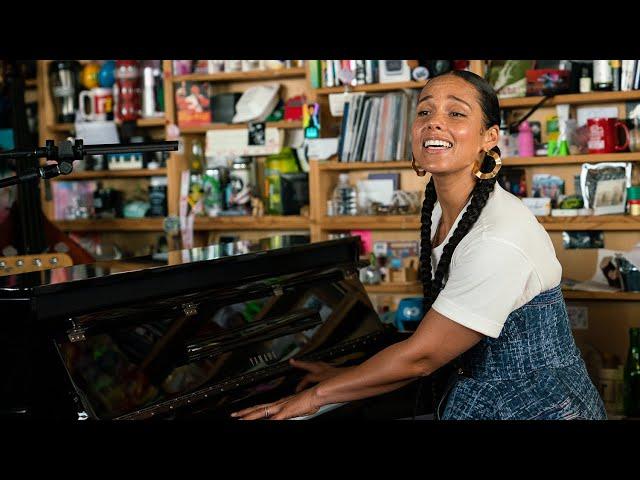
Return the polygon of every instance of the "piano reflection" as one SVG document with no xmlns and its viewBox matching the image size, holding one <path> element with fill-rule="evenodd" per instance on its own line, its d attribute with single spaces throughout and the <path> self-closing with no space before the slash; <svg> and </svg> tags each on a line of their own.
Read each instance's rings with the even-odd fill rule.
<svg viewBox="0 0 640 480">
<path fill-rule="evenodd" d="M 304 373 L 290 366 L 288 359 L 319 360 L 342 366 L 359 363 L 396 339 L 380 320 L 358 278 L 359 244 L 357 237 L 225 256 L 219 245 L 138 258 L 133 261 L 92 264 L 0 277 L 0 308 L 2 312 L 0 331 L 0 410 L 4 416 L 70 419 L 228 418 L 230 412 L 290 395 Z M 355 413 L 356 405 L 333 410 Z"/>
</svg>

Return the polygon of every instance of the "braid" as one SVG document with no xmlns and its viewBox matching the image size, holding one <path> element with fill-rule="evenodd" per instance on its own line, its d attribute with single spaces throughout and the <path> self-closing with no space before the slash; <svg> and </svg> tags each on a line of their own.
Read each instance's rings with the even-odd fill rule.
<svg viewBox="0 0 640 480">
<path fill-rule="evenodd" d="M 425 190 L 425 196 L 421 212 L 421 232 L 420 255 L 420 276 L 423 288 L 423 298 L 424 311 L 428 311 L 435 299 L 432 296 L 432 265 L 431 258 L 432 246 L 431 239 L 432 213 L 437 197 L 433 177 L 427 184 Z"/>
</svg>

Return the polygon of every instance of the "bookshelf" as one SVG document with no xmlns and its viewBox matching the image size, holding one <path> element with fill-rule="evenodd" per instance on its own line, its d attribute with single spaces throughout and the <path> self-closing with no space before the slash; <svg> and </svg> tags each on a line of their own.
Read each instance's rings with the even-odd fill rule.
<svg viewBox="0 0 640 480">
<path fill-rule="evenodd" d="M 56 123 L 55 112 L 50 92 L 48 72 L 49 60 L 38 60 L 37 65 L 37 72 L 36 85 L 38 101 L 38 109 L 39 145 L 44 145 L 46 140 L 53 139 L 56 143 L 69 137 L 75 130 L 75 123 Z M 167 176 L 168 168 L 154 169 L 83 171 L 74 171 L 70 175 L 54 177 L 53 182 L 66 181 L 100 180 L 125 181 L 118 186 L 125 186 L 127 190 L 133 190 L 138 182 L 153 176 Z M 84 220 L 53 221 L 67 231 L 111 231 L 124 232 L 128 231 L 137 232 L 162 231 L 162 224 L 152 219 L 142 219 L 142 223 L 138 225 L 128 219 L 116 219 L 112 221 Z M 145 133 L 155 140 L 165 140 L 165 134 L 166 116 L 161 117 L 141 118 L 136 121 L 136 127 L 145 129 Z M 54 203 L 47 194 L 48 188 L 41 188 L 43 211 L 49 219 L 54 220 Z M 95 227 L 90 226 L 90 222 L 97 222 Z M 81 64 L 88 62 L 82 59 Z"/>
<path fill-rule="evenodd" d="M 309 88 L 308 73 L 308 66 L 268 70 L 206 74 L 173 75 L 172 60 L 164 60 L 163 65 L 165 84 L 165 97 L 167 105 L 167 119 L 169 123 L 177 125 L 177 115 L 174 93 L 178 83 L 186 81 L 208 82 L 211 86 L 211 95 L 219 93 L 242 93 L 251 87 L 266 83 L 280 83 L 280 98 L 284 100 L 303 93 L 310 101 L 315 98 Z M 280 231 L 284 232 L 307 231 L 311 229 L 311 217 L 294 215 L 288 216 L 265 215 L 260 217 L 240 216 L 196 217 L 194 224 L 194 238 L 200 235 L 200 243 L 206 243 L 211 232 Z M 206 132 L 210 130 L 226 130 L 247 129 L 248 123 L 233 124 L 211 123 L 209 124 L 179 128 L 180 136 L 184 149 L 183 153 L 171 152 L 167 182 L 175 187 L 168 193 L 169 215 L 179 215 L 179 188 L 181 171 L 189 169 L 189 154 L 193 140 L 199 140 L 203 142 Z M 287 130 L 302 129 L 302 121 L 283 121 L 266 122 L 266 127 Z M 254 158 L 257 166 L 259 183 L 263 176 L 262 168 L 264 157 Z"/>
</svg>

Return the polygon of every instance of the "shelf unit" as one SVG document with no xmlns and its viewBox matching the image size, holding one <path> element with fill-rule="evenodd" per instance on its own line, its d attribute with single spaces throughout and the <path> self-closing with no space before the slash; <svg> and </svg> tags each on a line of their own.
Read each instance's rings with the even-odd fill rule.
<svg viewBox="0 0 640 480">
<path fill-rule="evenodd" d="M 177 124 L 177 119 L 174 94 L 177 84 L 184 81 L 211 82 L 212 94 L 219 92 L 242 92 L 251 87 L 267 82 L 278 82 L 281 86 L 280 92 L 281 98 L 289 98 L 303 93 L 310 101 L 315 98 L 309 87 L 308 66 L 270 70 L 205 74 L 173 75 L 172 60 L 164 60 L 163 65 L 165 84 L 165 96 L 167 107 L 167 119 L 172 124 Z M 302 216 L 274 216 L 266 215 L 261 217 L 243 216 L 199 217 L 195 219 L 194 230 L 201 233 L 221 231 L 229 232 L 234 231 L 309 231 L 311 227 L 311 218 Z M 189 169 L 189 154 L 192 143 L 196 138 L 202 140 L 208 130 L 230 130 L 247 128 L 247 123 L 235 124 L 210 123 L 210 124 L 188 127 L 183 127 L 179 129 L 184 148 L 184 153 L 171 152 L 168 175 L 169 185 L 177 186 L 169 194 L 169 215 L 177 215 L 179 211 L 179 188 L 181 171 Z M 302 121 L 283 121 L 267 122 L 265 127 L 289 130 L 302 128 Z M 256 158 L 259 170 L 263 159 Z"/>
</svg>

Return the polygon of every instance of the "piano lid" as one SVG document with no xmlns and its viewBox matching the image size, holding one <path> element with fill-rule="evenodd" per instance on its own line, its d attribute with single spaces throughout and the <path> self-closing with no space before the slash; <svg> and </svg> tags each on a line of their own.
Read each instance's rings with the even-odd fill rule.
<svg viewBox="0 0 640 480">
<path fill-rule="evenodd" d="M 286 247 L 258 245 L 255 251 L 230 250 L 223 245 L 212 245 L 205 247 L 173 251 L 163 255 L 154 255 L 131 258 L 119 261 L 103 262 L 0 277 L 0 302 L 4 299 L 31 299 L 35 317 L 41 319 L 77 315 L 103 309 L 126 305 L 205 289 L 222 288 L 266 278 L 329 267 L 357 268 L 359 260 L 359 238 L 352 237 L 328 241 Z"/>
</svg>

